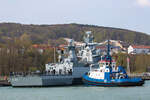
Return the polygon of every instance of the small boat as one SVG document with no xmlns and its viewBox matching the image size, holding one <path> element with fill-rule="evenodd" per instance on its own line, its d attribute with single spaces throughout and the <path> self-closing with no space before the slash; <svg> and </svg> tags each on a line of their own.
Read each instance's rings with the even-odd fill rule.
<svg viewBox="0 0 150 100">
<path fill-rule="evenodd" d="M 113 60 L 110 54 L 110 46 L 109 41 L 108 39 L 107 51 L 107 55 L 101 58 L 101 60 L 99 62 L 99 67 L 95 69 L 91 69 L 93 68 L 91 67 L 95 65 L 91 65 L 90 71 L 83 75 L 82 80 L 83 78 L 83 82 L 85 85 L 92 86 L 99 86 L 110 87 L 114 87 L 121 86 L 119 87 L 128 86 L 142 86 L 144 84 L 144 80 L 141 80 L 143 79 L 136 77 L 138 78 L 132 78 L 128 77 L 128 76 L 124 68 L 121 66 L 116 67 L 116 63 L 115 60 Z"/>
<path fill-rule="evenodd" d="M 0 80 L 0 87 L 3 86 L 11 86 L 10 82 L 7 80 Z"/>
</svg>

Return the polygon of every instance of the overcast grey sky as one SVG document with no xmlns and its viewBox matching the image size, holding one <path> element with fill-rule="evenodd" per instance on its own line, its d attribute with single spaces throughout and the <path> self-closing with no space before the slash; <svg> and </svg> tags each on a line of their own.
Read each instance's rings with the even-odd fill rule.
<svg viewBox="0 0 150 100">
<path fill-rule="evenodd" d="M 141 32 L 149 33 L 150 35 L 150 0 L 0 0 L 0 22 L 13 22 L 27 24 L 59 24 L 72 23 L 89 24 L 102 26 L 111 27 L 121 28 L 133 30 Z"/>
</svg>

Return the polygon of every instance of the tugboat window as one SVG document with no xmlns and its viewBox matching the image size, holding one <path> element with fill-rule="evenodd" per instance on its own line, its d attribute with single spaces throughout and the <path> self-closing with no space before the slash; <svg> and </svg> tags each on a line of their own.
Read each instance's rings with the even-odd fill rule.
<svg viewBox="0 0 150 100">
<path fill-rule="evenodd" d="M 108 65 L 108 63 L 105 64 Z"/>
</svg>

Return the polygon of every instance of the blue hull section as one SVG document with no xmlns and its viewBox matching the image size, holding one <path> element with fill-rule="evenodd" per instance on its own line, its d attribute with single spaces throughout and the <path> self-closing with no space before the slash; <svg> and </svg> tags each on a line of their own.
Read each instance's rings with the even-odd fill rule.
<svg viewBox="0 0 150 100">
<path fill-rule="evenodd" d="M 86 75 L 83 76 L 83 81 L 85 85 L 92 86 L 99 86 L 110 87 L 114 87 L 121 86 L 119 87 L 123 86 L 121 87 L 126 86 L 141 86 L 145 83 L 144 82 L 141 78 L 133 78 L 119 79 L 113 79 L 109 81 L 105 80 L 97 79 L 90 78 Z"/>
</svg>

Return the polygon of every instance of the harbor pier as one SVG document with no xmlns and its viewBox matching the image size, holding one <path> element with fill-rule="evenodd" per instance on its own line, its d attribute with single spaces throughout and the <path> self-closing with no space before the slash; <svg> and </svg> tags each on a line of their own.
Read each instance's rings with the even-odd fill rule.
<svg viewBox="0 0 150 100">
<path fill-rule="evenodd" d="M 150 80 L 150 73 L 131 73 L 133 74 L 128 74 L 129 77 L 139 77 L 143 79 L 144 80 Z"/>
</svg>

